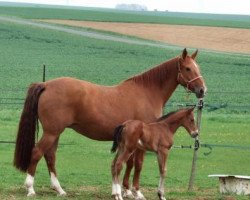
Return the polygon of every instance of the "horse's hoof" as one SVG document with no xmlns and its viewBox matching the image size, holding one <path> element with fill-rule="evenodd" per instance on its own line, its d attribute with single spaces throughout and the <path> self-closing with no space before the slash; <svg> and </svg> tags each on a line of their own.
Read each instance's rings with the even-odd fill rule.
<svg viewBox="0 0 250 200">
<path fill-rule="evenodd" d="M 132 190 L 124 189 L 123 194 L 123 196 L 124 198 L 133 199 L 135 198 L 132 192 L 130 191 Z"/>
<path fill-rule="evenodd" d="M 27 195 L 27 197 L 31 197 L 36 195 L 36 193 L 34 192 L 29 192 Z"/>
</svg>

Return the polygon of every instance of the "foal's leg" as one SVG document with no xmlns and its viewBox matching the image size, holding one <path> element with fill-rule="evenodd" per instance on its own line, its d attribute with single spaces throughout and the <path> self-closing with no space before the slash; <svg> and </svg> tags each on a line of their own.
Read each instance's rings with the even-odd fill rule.
<svg viewBox="0 0 250 200">
<path fill-rule="evenodd" d="M 48 151 L 54 143 L 56 141 L 57 137 L 56 135 L 52 135 L 48 133 L 44 133 L 42 137 L 35 147 L 33 148 L 31 158 L 30 164 L 27 171 L 27 176 L 25 182 L 25 186 L 27 187 L 28 191 L 28 192 L 27 196 L 31 196 L 35 195 L 35 192 L 33 187 L 34 181 L 34 177 L 36 169 L 36 167 L 43 154 Z"/>
<path fill-rule="evenodd" d="M 166 172 L 166 161 L 168 154 L 168 150 L 164 148 L 159 150 L 158 151 L 158 156 L 157 154 L 158 162 L 159 166 L 160 178 L 158 189 L 158 195 L 160 200 L 166 200 L 166 198 L 164 196 L 164 180 Z"/>
<path fill-rule="evenodd" d="M 128 160 L 126 164 L 126 169 L 124 174 L 123 183 L 123 187 L 124 189 L 123 193 L 123 197 L 128 198 L 134 198 L 134 197 L 130 189 L 129 184 L 129 179 L 131 171 L 134 165 L 134 154 L 132 154 Z"/>
<path fill-rule="evenodd" d="M 113 180 L 112 187 L 112 196 L 114 196 L 114 199 L 117 200 L 123 200 L 121 193 L 121 187 L 119 179 L 120 172 L 122 171 L 122 167 L 123 163 L 127 161 L 131 155 L 131 152 L 126 150 L 125 150 L 121 152 L 119 150 L 112 164 L 112 182 Z"/>
<path fill-rule="evenodd" d="M 140 149 L 137 149 L 135 153 L 134 164 L 135 165 L 133 181 L 133 190 L 135 198 L 135 199 L 140 200 L 145 200 L 145 198 L 144 196 L 139 189 L 139 183 L 140 175 L 142 168 L 143 163 L 145 154 L 145 151 Z"/>
<path fill-rule="evenodd" d="M 56 152 L 58 144 L 59 137 L 58 137 L 55 142 L 54 144 L 44 155 L 47 165 L 51 179 L 51 187 L 58 192 L 60 196 L 62 196 L 66 195 L 66 193 L 61 187 L 59 182 L 57 178 L 57 175 L 55 167 L 56 156 Z"/>
</svg>

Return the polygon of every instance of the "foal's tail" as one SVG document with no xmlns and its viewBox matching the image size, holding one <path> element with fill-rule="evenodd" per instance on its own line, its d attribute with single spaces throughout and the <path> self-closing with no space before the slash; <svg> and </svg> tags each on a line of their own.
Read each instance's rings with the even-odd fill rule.
<svg viewBox="0 0 250 200">
<path fill-rule="evenodd" d="M 111 152 L 114 153 L 116 152 L 118 146 L 121 141 L 123 128 L 126 126 L 124 125 L 119 125 L 119 126 L 115 128 L 114 132 L 113 141 L 113 145 L 111 149 Z"/>
<path fill-rule="evenodd" d="M 27 96 L 24 105 L 20 120 L 19 125 L 16 141 L 15 153 L 14 158 L 14 166 L 18 169 L 23 172 L 26 172 L 30 163 L 32 150 L 35 145 L 35 134 L 37 130 L 38 132 L 38 104 L 39 98 L 41 94 L 45 89 L 45 85 L 41 83 L 36 83 L 38 84 L 32 84 L 29 89 L 27 93 Z"/>
</svg>

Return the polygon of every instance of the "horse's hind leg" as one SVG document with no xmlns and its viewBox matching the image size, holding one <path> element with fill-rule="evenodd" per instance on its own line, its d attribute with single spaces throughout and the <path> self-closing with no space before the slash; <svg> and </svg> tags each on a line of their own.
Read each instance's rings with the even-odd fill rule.
<svg viewBox="0 0 250 200">
<path fill-rule="evenodd" d="M 144 196 L 139 189 L 139 183 L 140 175 L 142 168 L 143 163 L 145 154 L 145 151 L 140 149 L 137 149 L 135 152 L 134 165 L 135 169 L 134 169 L 133 186 L 133 192 L 136 199 L 141 200 L 145 200 L 145 198 Z"/>
<path fill-rule="evenodd" d="M 66 192 L 62 189 L 60 184 L 57 178 L 57 175 L 55 167 L 56 156 L 56 152 L 58 144 L 59 137 L 58 137 L 55 142 L 54 144 L 44 155 L 47 165 L 51 179 L 51 187 L 58 192 L 60 196 L 62 196 L 66 195 Z"/>
<path fill-rule="evenodd" d="M 128 198 L 129 198 L 133 199 L 134 197 L 130 189 L 129 183 L 129 179 L 131 171 L 134 165 L 134 154 L 132 154 L 126 164 L 126 169 L 124 175 L 123 182 L 123 186 L 124 190 L 123 193 L 123 197 Z"/>
<path fill-rule="evenodd" d="M 53 135 L 48 133 L 44 133 L 42 137 L 35 147 L 33 148 L 30 163 L 27 172 L 27 176 L 25 182 L 25 186 L 27 187 L 28 191 L 28 192 L 27 196 L 31 196 L 35 195 L 34 187 L 33 186 L 34 182 L 34 178 L 37 165 L 39 161 L 44 154 L 46 152 L 50 149 L 55 142 L 58 136 L 53 134 Z"/>
<path fill-rule="evenodd" d="M 119 176 L 121 172 L 123 163 L 127 161 L 131 155 L 131 152 L 127 150 L 122 151 L 122 153 L 119 149 L 118 152 L 112 164 L 112 196 L 113 196 L 115 200 L 123 200 L 121 193 L 121 188 L 119 178 Z"/>
</svg>

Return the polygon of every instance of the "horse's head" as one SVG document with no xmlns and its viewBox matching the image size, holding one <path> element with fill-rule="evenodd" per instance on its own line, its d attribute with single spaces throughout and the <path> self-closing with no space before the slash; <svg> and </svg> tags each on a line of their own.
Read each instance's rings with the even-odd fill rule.
<svg viewBox="0 0 250 200">
<path fill-rule="evenodd" d="M 203 78 L 202 78 L 199 67 L 195 60 L 195 59 L 197 56 L 198 50 L 196 50 L 193 54 L 189 56 L 187 51 L 186 48 L 185 48 L 182 53 L 182 54 L 179 59 L 178 66 L 178 74 L 177 79 L 178 83 L 185 87 L 186 89 L 195 93 L 197 98 L 203 98 L 205 94 L 207 89 Z"/>
<path fill-rule="evenodd" d="M 182 120 L 183 120 L 182 122 L 182 126 L 185 128 L 192 138 L 194 138 L 198 136 L 198 128 L 195 122 L 194 115 L 194 111 L 193 113 L 194 107 L 190 108 L 185 110 L 185 115 Z"/>
</svg>

